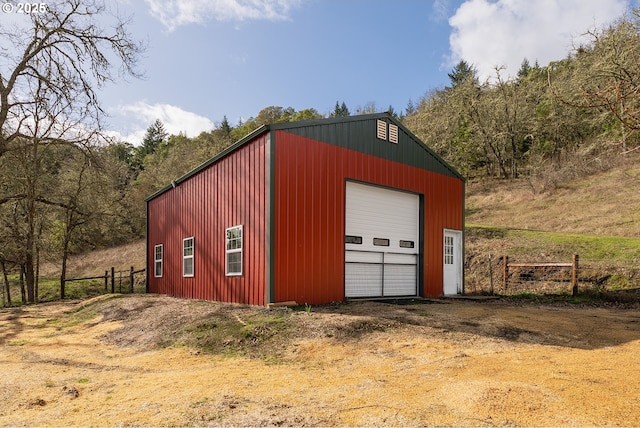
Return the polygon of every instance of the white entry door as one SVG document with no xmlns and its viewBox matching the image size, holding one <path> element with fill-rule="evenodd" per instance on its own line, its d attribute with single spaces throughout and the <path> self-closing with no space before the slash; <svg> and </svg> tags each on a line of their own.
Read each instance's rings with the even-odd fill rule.
<svg viewBox="0 0 640 428">
<path fill-rule="evenodd" d="M 444 229 L 443 256 L 443 294 L 448 295 L 462 294 L 463 290 L 462 279 L 462 231 Z"/>
</svg>

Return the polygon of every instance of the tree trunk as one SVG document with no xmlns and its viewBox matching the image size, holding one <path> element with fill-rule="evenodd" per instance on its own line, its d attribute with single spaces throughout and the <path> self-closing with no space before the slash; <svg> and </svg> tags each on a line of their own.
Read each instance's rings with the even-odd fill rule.
<svg viewBox="0 0 640 428">
<path fill-rule="evenodd" d="M 25 304 L 27 303 L 25 285 L 24 279 L 25 273 L 25 265 L 21 263 L 20 269 L 20 273 L 19 278 L 21 293 L 22 303 Z"/>
<path fill-rule="evenodd" d="M 34 260 L 34 252 L 36 232 L 35 229 L 36 207 L 36 196 L 35 181 L 33 178 L 30 182 L 27 194 L 26 207 L 27 226 L 25 247 L 24 270 L 25 274 L 28 303 L 35 303 L 35 283 Z M 34 145 L 33 152 L 34 159 L 38 159 L 37 154 L 37 145 Z M 38 166 L 36 170 L 40 170 Z"/>
<path fill-rule="evenodd" d="M 60 298 L 63 299 L 65 298 L 65 285 L 67 265 L 68 253 L 68 246 L 67 239 L 65 239 L 62 258 L 61 274 L 60 279 Z"/>
<path fill-rule="evenodd" d="M 67 263 L 69 255 L 69 250 L 71 239 L 71 235 L 75 227 L 74 220 L 74 214 L 73 210 L 68 209 L 66 213 L 66 221 L 64 234 L 63 238 L 62 249 L 62 261 L 60 283 L 60 294 L 62 300 L 65 296 L 65 281 L 66 277 Z M 77 188 L 80 189 L 80 186 Z"/>
<path fill-rule="evenodd" d="M 622 150 L 623 156 L 626 156 L 627 149 L 626 132 L 626 128 L 624 120 L 624 112 L 625 114 L 624 107 L 624 102 L 622 99 L 620 102 L 620 110 L 621 130 L 621 134 Z"/>
<path fill-rule="evenodd" d="M 35 300 L 38 301 L 39 299 L 39 279 L 40 257 L 40 249 L 39 245 L 36 245 L 36 250 L 35 271 L 35 288 L 34 286 L 35 294 Z M 39 235 L 38 241 L 39 243 L 41 231 L 37 234 Z"/>
<path fill-rule="evenodd" d="M 6 269 L 5 261 L 1 261 L 0 264 L 2 269 L 3 275 L 4 287 L 6 291 L 6 301 L 8 307 L 12 306 L 10 288 L 10 286 Z"/>
<path fill-rule="evenodd" d="M 518 176 L 517 161 L 518 155 L 518 151 L 515 137 L 513 134 L 511 137 L 511 150 L 512 154 L 511 165 L 511 178 L 515 180 Z"/>
<path fill-rule="evenodd" d="M 29 303 L 35 303 L 35 281 L 34 260 L 32 250 L 27 248 L 27 252 L 25 260 L 24 269 L 26 284 L 27 299 Z"/>
</svg>

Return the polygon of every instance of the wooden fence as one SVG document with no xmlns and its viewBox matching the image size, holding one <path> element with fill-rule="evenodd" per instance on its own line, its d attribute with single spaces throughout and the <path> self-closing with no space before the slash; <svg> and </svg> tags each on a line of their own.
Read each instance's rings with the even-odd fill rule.
<svg viewBox="0 0 640 428">
<path fill-rule="evenodd" d="M 510 261 L 508 256 L 503 256 L 503 288 L 505 292 L 516 285 L 525 284 L 525 289 L 527 283 L 534 281 L 540 283 L 564 283 L 569 282 L 571 287 L 572 295 L 576 296 L 578 292 L 578 280 L 579 256 L 575 254 L 570 262 L 514 263 Z"/>
<path fill-rule="evenodd" d="M 65 279 L 65 285 L 67 282 L 96 279 L 103 279 L 105 292 L 109 291 L 109 284 L 110 286 L 110 293 L 116 293 L 116 282 L 118 285 L 119 294 L 123 292 L 123 278 L 125 283 L 125 287 L 127 287 L 126 281 L 128 281 L 128 288 L 124 290 L 133 293 L 134 289 L 136 275 L 145 272 L 145 268 L 135 270 L 132 265 L 129 270 L 122 270 L 116 271 L 114 267 L 109 270 L 105 270 L 104 275 L 86 277 L 82 277 Z"/>
</svg>

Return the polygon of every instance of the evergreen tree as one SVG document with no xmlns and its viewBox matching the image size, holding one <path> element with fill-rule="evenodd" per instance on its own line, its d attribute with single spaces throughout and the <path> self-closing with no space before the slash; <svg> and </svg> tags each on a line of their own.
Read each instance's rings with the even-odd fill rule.
<svg viewBox="0 0 640 428">
<path fill-rule="evenodd" d="M 521 64 L 521 66 L 516 76 L 520 79 L 527 77 L 530 72 L 531 72 L 532 68 L 527 58 L 524 58 Z"/>
<path fill-rule="evenodd" d="M 406 115 L 408 116 L 413 114 L 416 113 L 417 109 L 412 100 L 413 99 L 409 99 L 406 109 Z"/>
<path fill-rule="evenodd" d="M 461 60 L 448 75 L 451 82 L 451 89 L 455 88 L 466 82 L 470 80 L 477 85 L 478 78 L 477 77 L 477 70 L 465 61 Z"/>
<path fill-rule="evenodd" d="M 232 128 L 226 116 L 227 115 L 225 115 L 219 127 L 219 128 L 223 133 L 224 135 L 229 136 L 230 136 Z"/>
<path fill-rule="evenodd" d="M 163 142 L 167 141 L 168 135 L 163 124 L 159 119 L 156 119 L 154 123 L 148 127 L 142 142 L 141 146 L 137 147 L 134 154 L 132 165 L 138 170 L 144 169 L 144 161 L 145 157 L 156 152 Z"/>
<path fill-rule="evenodd" d="M 157 118 L 154 123 L 147 129 L 145 136 L 143 139 L 142 146 L 145 155 L 153 153 L 157 150 L 161 143 L 167 139 L 168 135 L 166 131 L 162 122 Z"/>
<path fill-rule="evenodd" d="M 341 105 L 337 100 L 334 109 L 335 110 L 331 113 L 330 117 L 347 117 L 351 115 L 344 101 L 343 101 Z"/>
</svg>

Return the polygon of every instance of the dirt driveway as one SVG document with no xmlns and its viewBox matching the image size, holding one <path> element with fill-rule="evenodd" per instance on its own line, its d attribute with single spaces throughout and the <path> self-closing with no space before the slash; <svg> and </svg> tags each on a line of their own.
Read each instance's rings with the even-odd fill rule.
<svg viewBox="0 0 640 428">
<path fill-rule="evenodd" d="M 640 422 L 640 310 L 513 303 L 501 301 L 449 301 L 441 303 L 398 305 L 363 302 L 298 310 L 253 308 L 183 300 L 151 295 L 138 295 L 116 298 L 105 296 L 86 301 L 57 303 L 0 310 L 0 426 L 85 425 L 388 426 L 515 426 L 638 426 Z"/>
</svg>

